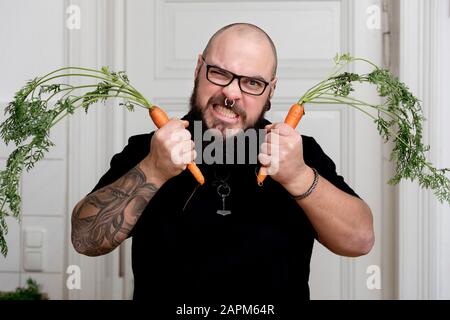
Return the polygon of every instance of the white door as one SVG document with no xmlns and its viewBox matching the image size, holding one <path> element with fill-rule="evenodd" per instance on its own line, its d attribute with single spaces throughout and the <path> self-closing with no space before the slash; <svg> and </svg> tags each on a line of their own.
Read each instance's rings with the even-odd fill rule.
<svg viewBox="0 0 450 320">
<path fill-rule="evenodd" d="M 332 59 L 336 53 L 349 52 L 353 55 L 366 57 L 380 65 L 382 53 L 380 22 L 381 10 L 380 1 L 352 1 L 348 0 L 322 1 L 248 1 L 244 2 L 212 1 L 181 1 L 155 0 L 155 1 L 126 1 L 125 33 L 126 45 L 119 55 L 124 57 L 124 67 L 135 86 L 141 90 L 152 103 L 162 106 L 173 116 L 179 117 L 187 112 L 189 99 L 193 85 L 193 77 L 197 56 L 202 51 L 211 35 L 222 26 L 235 22 L 251 22 L 263 28 L 272 38 L 278 49 L 279 62 L 278 83 L 271 110 L 268 116 L 269 120 L 278 121 L 283 119 L 291 104 L 297 101 L 303 92 L 323 78 L 332 66 Z M 343 258 L 332 253 L 316 242 L 311 267 L 310 287 L 312 299 L 379 299 L 393 295 L 392 277 L 394 269 L 390 231 L 393 214 L 389 196 L 391 191 L 386 184 L 390 168 L 386 161 L 385 150 L 374 125 L 366 116 L 342 106 L 306 106 L 306 114 L 297 130 L 304 134 L 313 136 L 336 163 L 338 171 L 354 189 L 370 206 L 374 215 L 376 243 L 369 255 L 355 259 Z M 153 127 L 144 109 L 124 114 L 125 131 L 121 141 L 131 135 L 149 132 Z M 366 285 L 369 276 L 381 276 L 381 289 Z M 362 96 L 377 102 L 375 92 L 363 91 Z M 367 71 L 356 65 L 353 71 Z M 128 284 L 132 277 L 128 274 Z"/>
<path fill-rule="evenodd" d="M 6 258 L 0 254 L 0 291 L 13 291 L 18 287 L 25 287 L 27 279 L 31 278 L 41 285 L 41 290 L 46 293 L 50 299 L 60 299 L 64 297 L 63 284 L 64 280 L 65 260 L 66 197 L 67 135 L 67 121 L 62 121 L 51 131 L 51 139 L 55 144 L 41 161 L 37 163 L 33 170 L 22 175 L 20 189 L 22 198 L 21 209 L 21 223 L 11 217 L 7 219 L 9 230 L 6 239 L 9 250 Z M 52 1 L 21 1 L 0 1 L 0 69 L 3 75 L 0 80 L 0 123 L 6 119 L 5 109 L 9 102 L 13 100 L 14 94 L 25 85 L 28 80 L 32 79 L 64 64 L 64 54 L 63 3 Z M 11 143 L 7 146 L 0 139 L 0 170 L 5 170 L 8 156 L 16 147 Z M 34 236 L 35 242 L 30 243 L 30 236 Z M 36 263 L 30 265 L 29 260 Z"/>
<path fill-rule="evenodd" d="M 238 1 L 192 0 L 114 0 L 70 0 L 55 5 L 52 1 L 31 5 L 32 1 L 22 1 L 18 4 L 1 6 L 4 25 L 0 37 L 5 47 L 0 64 L 10 82 L 1 84 L 0 105 L 2 109 L 25 80 L 63 65 L 74 65 L 90 67 L 109 65 L 116 70 L 126 70 L 134 85 L 153 102 L 162 106 L 173 116 L 180 116 L 186 113 L 192 86 L 197 54 L 202 51 L 212 33 L 224 25 L 234 22 L 249 22 L 260 26 L 270 34 L 278 48 L 279 60 L 278 84 L 269 118 L 272 122 L 282 120 L 289 107 L 304 91 L 323 77 L 332 65 L 331 59 L 338 52 L 348 52 L 381 63 L 381 24 L 376 23 L 382 8 L 379 0 L 281 1 L 259 0 Z M 129 136 L 147 132 L 153 128 L 146 112 L 142 110 L 131 113 L 115 108 L 97 108 L 90 111 L 89 117 L 79 112 L 53 132 L 57 146 L 31 175 L 24 176 L 24 223 L 21 228 L 12 222 L 9 236 L 10 254 L 7 259 L 0 261 L 0 282 L 12 289 L 24 282 L 28 274 L 22 270 L 22 231 L 30 227 L 48 230 L 47 265 L 41 273 L 33 273 L 52 298 L 130 298 L 133 290 L 129 241 L 120 249 L 100 258 L 83 257 L 73 251 L 67 231 L 67 247 L 63 247 L 64 230 L 69 231 L 71 211 L 76 202 L 89 192 L 107 168 L 111 155 L 122 150 Z M 374 214 L 376 242 L 371 254 L 361 258 L 351 259 L 336 256 L 316 242 L 311 267 L 311 298 L 360 299 L 392 298 L 394 293 L 393 192 L 386 184 L 391 168 L 386 160 L 387 153 L 372 123 L 362 114 L 343 107 L 320 107 L 306 106 L 307 112 L 298 129 L 302 133 L 313 136 L 334 160 L 338 170 L 361 197 L 367 201 Z M 80 266 L 81 273 L 81 290 L 67 290 L 65 269 L 70 265 Z M 381 271 L 381 289 L 368 289 L 366 282 L 369 276 L 366 271 L 376 272 L 378 266 Z M 22 38 L 35 49 L 32 56 L 25 56 L 24 44 L 16 40 Z M 4 167 L 7 154 L 12 150 L 0 147 L 0 167 Z M 80 28 L 69 28 L 71 19 L 78 13 L 81 19 Z M 33 38 L 24 26 L 32 26 L 35 33 L 43 36 Z M 43 191 L 41 181 L 54 181 L 51 186 Z M 372 92 L 364 92 L 365 97 L 377 100 Z M 73 4 L 79 11 L 70 9 Z"/>
</svg>

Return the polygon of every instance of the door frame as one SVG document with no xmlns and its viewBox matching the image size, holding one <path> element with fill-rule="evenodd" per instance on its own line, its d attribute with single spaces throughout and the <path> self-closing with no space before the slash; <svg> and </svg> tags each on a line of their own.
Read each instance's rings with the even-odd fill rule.
<svg viewBox="0 0 450 320">
<path fill-rule="evenodd" d="M 119 261 L 124 258 L 124 250 L 114 250 L 109 254 L 95 258 L 82 255 L 74 251 L 70 237 L 70 218 L 73 207 L 96 185 L 102 174 L 108 170 L 111 157 L 116 153 L 122 150 L 125 143 L 124 131 L 114 129 L 125 127 L 123 122 L 125 109 L 110 105 L 116 102 L 107 101 L 106 106 L 100 105 L 95 108 L 91 108 L 88 115 L 81 112 L 73 114 L 68 121 L 68 165 L 67 194 L 68 200 L 67 241 L 68 247 L 66 259 L 66 266 L 73 265 L 79 266 L 81 273 L 81 289 L 68 289 L 64 285 L 64 297 L 68 299 L 119 299 L 130 298 L 130 287 L 124 279 L 126 264 Z M 125 20 L 125 0 L 110 1 L 104 0 L 91 1 L 87 0 L 65 0 L 65 9 L 72 5 L 79 6 L 81 15 L 81 28 L 73 30 L 65 29 L 66 66 L 87 66 L 95 68 L 99 68 L 104 65 L 108 65 L 114 70 L 124 70 L 125 40 L 124 32 Z"/>
<path fill-rule="evenodd" d="M 99 107 L 89 112 L 89 118 L 85 119 L 86 115 L 82 113 L 75 113 L 69 121 L 68 150 L 68 203 L 70 209 L 93 188 L 99 178 L 99 173 L 106 172 L 112 155 L 120 151 L 126 143 L 125 130 L 114 130 L 118 128 L 125 128 L 125 110 L 118 108 L 107 108 Z M 86 0 L 65 0 L 66 5 L 75 4 L 80 6 L 82 14 L 82 29 L 75 31 L 66 29 L 67 65 L 101 66 L 106 64 L 117 70 L 126 70 L 126 0 L 109 1 L 103 0 L 92 1 Z M 74 264 L 79 265 L 82 273 L 82 290 L 66 290 L 65 297 L 72 299 L 115 299 L 130 298 L 132 291 L 132 278 L 130 255 L 130 241 L 123 247 L 105 256 L 94 258 L 82 256 L 73 250 L 68 233 L 67 265 Z M 356 261 L 348 258 L 341 258 L 341 299 L 352 299 L 359 296 L 360 290 L 364 290 L 366 274 L 364 266 L 368 263 L 364 260 Z M 354 154 L 356 146 L 364 145 L 366 139 L 351 133 L 358 129 L 350 126 L 350 134 L 352 138 L 349 144 L 349 162 L 343 166 L 343 170 L 349 181 L 354 182 L 358 189 L 364 184 L 363 177 L 364 167 L 356 165 L 370 161 L 370 154 Z M 383 292 L 379 298 L 391 298 L 394 288 L 393 273 L 395 268 L 392 249 L 387 250 L 391 232 L 386 236 L 379 231 L 378 239 L 384 239 L 380 248 L 381 252 L 375 252 L 376 257 L 381 256 L 378 260 L 384 261 L 388 275 L 383 275 Z M 372 195 L 372 200 L 379 196 L 381 202 L 375 210 L 382 213 L 377 228 L 383 229 L 389 224 L 389 230 L 393 229 L 392 223 L 394 218 L 392 214 L 393 193 L 383 186 L 379 195 Z M 349 23 L 353 26 L 360 24 L 367 16 L 366 7 L 374 1 L 364 0 L 341 0 L 342 7 L 349 10 Z M 358 42 L 365 33 L 361 31 L 357 31 L 348 42 L 348 50 L 356 55 L 365 56 L 381 61 L 382 52 L 374 54 L 371 47 L 362 47 L 362 41 Z M 393 171 L 389 164 L 381 163 L 380 167 L 383 174 L 383 181 Z M 348 123 L 360 123 L 359 119 L 365 116 L 350 112 Z M 380 145 L 381 152 L 386 155 L 386 146 Z M 404 284 L 399 282 L 398 288 Z M 67 223 L 70 227 L 70 217 Z"/>
<path fill-rule="evenodd" d="M 450 95 L 444 84 L 450 72 L 450 65 L 447 61 L 450 53 L 450 42 L 448 38 L 450 7 L 448 1 L 432 0 L 427 1 L 415 0 L 400 0 L 400 69 L 400 78 L 421 100 L 426 121 L 424 127 L 424 142 L 432 146 L 428 155 L 430 161 L 439 167 L 449 166 L 450 155 L 439 148 L 449 142 L 443 138 L 450 136 L 450 127 L 443 121 L 449 117 L 448 106 Z M 450 299 L 450 277 L 448 273 L 450 262 L 448 255 L 450 244 L 450 206 L 440 204 L 431 192 L 422 190 L 417 183 L 401 182 L 399 186 L 398 205 L 398 252 L 397 283 L 399 299 Z"/>
</svg>

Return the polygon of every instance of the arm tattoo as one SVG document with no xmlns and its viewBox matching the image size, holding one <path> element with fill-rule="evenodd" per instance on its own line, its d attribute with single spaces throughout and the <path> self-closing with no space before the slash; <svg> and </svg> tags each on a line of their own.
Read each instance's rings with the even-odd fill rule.
<svg viewBox="0 0 450 320">
<path fill-rule="evenodd" d="M 138 166 L 136 166 L 115 182 L 98 190 L 84 198 L 74 209 L 72 216 L 72 242 L 76 250 L 87 255 L 94 256 L 108 253 L 120 244 L 128 235 L 138 220 L 143 211 L 158 189 L 153 183 L 147 183 L 145 175 Z"/>
</svg>

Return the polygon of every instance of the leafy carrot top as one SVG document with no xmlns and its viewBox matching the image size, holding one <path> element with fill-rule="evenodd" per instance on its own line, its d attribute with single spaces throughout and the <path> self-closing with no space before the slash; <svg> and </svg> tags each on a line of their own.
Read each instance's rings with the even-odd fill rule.
<svg viewBox="0 0 450 320">
<path fill-rule="evenodd" d="M 389 184 L 396 184 L 402 179 L 417 180 L 422 188 L 432 189 L 439 200 L 450 203 L 450 181 L 446 175 L 450 170 L 449 168 L 439 169 L 435 168 L 426 158 L 426 153 L 431 148 L 422 142 L 423 134 L 423 123 L 424 119 L 420 101 L 412 94 L 407 86 L 387 70 L 381 68 L 366 59 L 351 57 L 348 53 L 334 57 L 335 68 L 327 78 L 311 88 L 300 98 L 299 103 L 312 104 L 335 104 L 353 107 L 372 118 L 385 142 L 392 141 L 394 146 L 390 156 L 395 166 L 394 176 L 389 180 Z M 375 105 L 355 98 L 350 95 L 354 90 L 354 83 L 363 83 L 375 86 L 379 96 L 383 98 L 383 103 Z M 350 64 L 358 61 L 368 64 L 374 69 L 369 73 L 361 74 L 341 71 Z"/>
<path fill-rule="evenodd" d="M 106 66 L 99 70 L 75 67 L 66 67 L 54 71 L 44 76 L 33 79 L 15 94 L 14 98 L 4 110 L 9 116 L 0 126 L 0 135 L 6 144 L 15 143 L 16 149 L 9 155 L 5 170 L 0 171 L 0 245 L 1 253 L 6 256 L 7 248 L 5 237 L 8 230 L 5 218 L 10 215 L 19 219 L 21 199 L 19 189 L 20 176 L 24 167 L 29 170 L 41 159 L 53 144 L 49 137 L 50 129 L 66 116 L 73 114 L 76 110 L 81 108 L 88 112 L 90 107 L 97 103 L 116 98 L 121 99 L 120 105 L 131 111 L 137 106 L 152 109 L 153 105 L 131 85 L 125 72 L 112 72 Z M 309 89 L 299 100 L 297 104 L 321 104 L 325 105 L 336 104 L 355 108 L 373 119 L 381 136 L 387 141 L 393 141 L 394 145 L 390 159 L 395 165 L 395 173 L 388 183 L 396 184 L 402 179 L 417 180 L 421 187 L 432 189 L 439 200 L 450 202 L 450 182 L 446 175 L 449 169 L 435 169 L 425 156 L 430 147 L 422 143 L 422 124 L 424 120 L 420 102 L 407 87 L 389 72 L 364 59 L 351 57 L 348 53 L 334 57 L 335 67 L 329 76 Z M 383 98 L 383 103 L 378 105 L 368 103 L 351 96 L 356 82 L 375 85 L 379 95 Z M 359 61 L 369 64 L 373 69 L 370 73 L 360 74 L 342 71 L 350 64 Z M 66 81 L 71 77 L 92 81 L 92 84 L 73 85 Z"/>
<path fill-rule="evenodd" d="M 98 102 L 103 102 L 111 98 L 121 98 L 121 105 L 132 111 L 136 105 L 150 109 L 154 106 L 144 98 L 129 82 L 127 75 L 123 72 L 112 72 L 106 66 L 100 70 L 67 66 L 27 82 L 25 86 L 16 93 L 13 100 L 5 107 L 5 113 L 10 115 L 0 126 L 0 135 L 6 144 L 15 143 L 16 149 L 9 155 L 5 170 L 0 171 L 0 245 L 1 253 L 6 257 L 7 249 L 5 237 L 8 230 L 5 217 L 10 216 L 19 218 L 21 199 L 19 189 L 20 178 L 24 166 L 27 171 L 32 169 L 37 161 L 41 160 L 53 144 L 49 137 L 50 129 L 65 117 L 81 108 L 87 113 L 90 107 Z M 69 84 L 69 77 L 80 78 L 94 82 L 93 84 L 75 85 Z M 10 212 L 6 210 L 5 205 L 9 206 Z"/>
</svg>

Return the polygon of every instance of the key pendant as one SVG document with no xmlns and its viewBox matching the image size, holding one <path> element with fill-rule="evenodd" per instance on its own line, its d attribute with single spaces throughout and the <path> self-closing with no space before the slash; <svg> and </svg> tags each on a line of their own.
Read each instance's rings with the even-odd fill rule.
<svg viewBox="0 0 450 320">
<path fill-rule="evenodd" d="M 220 185 L 217 189 L 218 194 L 222 197 L 222 210 L 217 210 L 217 214 L 224 216 L 231 214 L 231 211 L 225 209 L 225 199 L 230 193 L 230 187 L 226 184 L 224 185 Z"/>
</svg>

